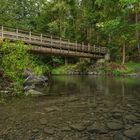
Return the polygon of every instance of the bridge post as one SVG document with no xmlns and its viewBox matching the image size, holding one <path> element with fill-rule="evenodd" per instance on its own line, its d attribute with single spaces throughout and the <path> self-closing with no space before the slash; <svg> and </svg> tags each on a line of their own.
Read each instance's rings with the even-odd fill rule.
<svg viewBox="0 0 140 140">
<path fill-rule="evenodd" d="M 29 33 L 29 41 L 31 41 L 31 30 Z"/>
<path fill-rule="evenodd" d="M 16 29 L 16 38 L 18 41 L 18 29 Z"/>
<path fill-rule="evenodd" d="M 2 24 L 1 31 L 1 37 L 3 40 L 3 36 L 4 28 Z"/>
<path fill-rule="evenodd" d="M 90 44 L 88 42 L 88 52 L 90 52 Z"/>
<path fill-rule="evenodd" d="M 51 36 L 51 52 L 52 54 L 52 49 L 53 41 L 52 34 Z"/>
<path fill-rule="evenodd" d="M 68 58 L 65 57 L 65 66 L 69 65 L 68 64 Z"/>
<path fill-rule="evenodd" d="M 62 43 L 61 45 L 62 38 L 60 36 L 59 44 L 60 50 L 60 54 L 62 51 Z"/>
<path fill-rule="evenodd" d="M 82 42 L 82 53 L 84 50 L 84 42 Z"/>
<path fill-rule="evenodd" d="M 76 45 L 76 49 L 75 53 L 77 54 L 77 39 L 75 43 L 76 44 L 75 47 Z"/>
<path fill-rule="evenodd" d="M 42 32 L 40 37 L 41 41 L 41 48 L 42 46 L 42 37 L 43 39 Z"/>
<path fill-rule="evenodd" d="M 70 48 L 69 44 L 70 40 L 68 38 L 68 55 L 69 53 Z"/>
</svg>

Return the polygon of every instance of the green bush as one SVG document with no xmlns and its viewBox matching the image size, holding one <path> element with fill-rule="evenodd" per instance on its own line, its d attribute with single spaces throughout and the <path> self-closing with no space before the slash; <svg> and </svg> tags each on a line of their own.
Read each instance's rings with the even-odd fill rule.
<svg viewBox="0 0 140 140">
<path fill-rule="evenodd" d="M 5 41 L 3 44 L 3 45 L 0 50 L 2 55 L 1 64 L 2 68 L 4 69 L 4 73 L 6 77 L 9 77 L 15 84 L 16 89 L 22 85 L 24 81 L 23 74 L 24 70 L 28 68 L 28 69 L 32 70 L 35 74 L 40 75 L 43 73 L 43 66 L 38 65 L 38 57 L 36 57 L 28 53 L 28 48 L 30 47 L 25 45 L 21 42 L 11 43 L 9 41 Z"/>
</svg>

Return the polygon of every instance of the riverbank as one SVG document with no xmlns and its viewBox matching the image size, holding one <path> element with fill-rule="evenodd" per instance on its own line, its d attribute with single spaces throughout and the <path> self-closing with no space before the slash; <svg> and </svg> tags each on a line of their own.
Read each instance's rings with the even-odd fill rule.
<svg viewBox="0 0 140 140">
<path fill-rule="evenodd" d="M 116 76 L 139 76 L 140 74 L 140 63 L 130 62 L 129 62 L 124 65 L 118 64 L 120 63 L 110 62 L 100 62 L 99 60 L 99 62 L 92 64 L 94 63 L 84 62 L 80 62 L 76 64 L 73 64 L 65 65 L 52 69 L 52 74 L 55 75 L 99 75 Z"/>
</svg>

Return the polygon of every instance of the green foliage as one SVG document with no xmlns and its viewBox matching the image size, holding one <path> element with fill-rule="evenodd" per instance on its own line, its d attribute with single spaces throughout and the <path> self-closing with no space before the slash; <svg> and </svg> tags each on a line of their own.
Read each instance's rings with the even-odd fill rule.
<svg viewBox="0 0 140 140">
<path fill-rule="evenodd" d="M 64 66 L 60 66 L 56 68 L 54 68 L 52 69 L 52 73 L 53 75 L 57 75 L 68 74 L 68 72 L 74 69 L 75 65 L 62 65 Z"/>
<path fill-rule="evenodd" d="M 77 40 L 79 43 L 83 42 L 86 44 L 90 43 L 92 45 L 107 47 L 111 50 L 112 56 L 111 54 L 113 60 L 121 60 L 122 56 L 123 45 L 126 44 L 126 54 L 125 52 L 127 58 L 138 55 L 138 49 L 140 45 L 139 34 L 140 26 L 140 22 L 135 20 L 139 18 L 140 8 L 140 4 L 139 0 L 37 0 L 39 1 L 33 0 L 1 0 L 0 3 L 1 6 L 0 11 L 0 24 L 11 26 L 17 28 L 21 28 L 40 32 L 66 38 L 72 40 L 73 42 Z"/>
<path fill-rule="evenodd" d="M 38 59 L 27 52 L 28 48 L 27 46 L 20 42 L 12 43 L 11 43 L 7 41 L 5 42 L 4 42 L 2 47 L 0 51 L 1 51 L 2 55 L 1 65 L 4 70 L 4 73 L 6 77 L 8 77 L 15 82 L 15 86 L 18 88 L 19 87 L 23 84 L 24 80 L 23 76 L 24 70 L 28 68 L 28 69 L 32 70 L 35 74 L 40 75 L 43 73 L 43 68 L 38 65 Z"/>
</svg>

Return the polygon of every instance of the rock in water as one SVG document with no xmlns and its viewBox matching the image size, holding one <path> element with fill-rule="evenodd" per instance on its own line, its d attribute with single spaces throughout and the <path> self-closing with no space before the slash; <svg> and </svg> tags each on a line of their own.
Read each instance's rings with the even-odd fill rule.
<svg viewBox="0 0 140 140">
<path fill-rule="evenodd" d="M 69 126 L 74 130 L 81 131 L 83 131 L 87 128 L 81 124 L 73 124 Z"/>
<path fill-rule="evenodd" d="M 124 131 L 124 135 L 132 139 L 139 140 L 140 140 L 140 125 L 135 126 L 131 128 L 133 129 L 126 130 Z"/>
<path fill-rule="evenodd" d="M 44 128 L 44 133 L 51 135 L 53 135 L 55 133 L 53 129 L 51 128 Z"/>
<path fill-rule="evenodd" d="M 122 123 L 118 122 L 108 122 L 107 125 L 108 128 L 112 130 L 118 130 L 123 129 L 123 127 Z"/>
<path fill-rule="evenodd" d="M 44 118 L 43 118 L 39 120 L 40 122 L 40 124 L 45 125 L 47 124 L 47 120 Z"/>
<path fill-rule="evenodd" d="M 28 95 L 33 96 L 40 96 L 44 95 L 44 94 L 38 91 L 31 89 L 25 92 L 26 97 L 27 96 L 30 96 Z"/>
<path fill-rule="evenodd" d="M 37 89 L 41 87 L 42 89 L 42 86 L 46 86 L 48 83 L 48 78 L 44 76 L 38 76 L 36 75 L 31 71 L 27 69 L 27 70 L 24 71 L 23 75 L 25 79 L 23 86 L 24 91 L 28 91 L 29 93 L 31 92 L 32 94 L 32 91 L 29 91 L 27 90 L 33 89 Z"/>
<path fill-rule="evenodd" d="M 41 86 L 46 84 L 48 82 L 48 78 L 44 76 L 37 76 L 32 75 L 28 76 L 25 80 L 24 85 L 33 85 L 40 86 L 41 84 Z"/>
</svg>

